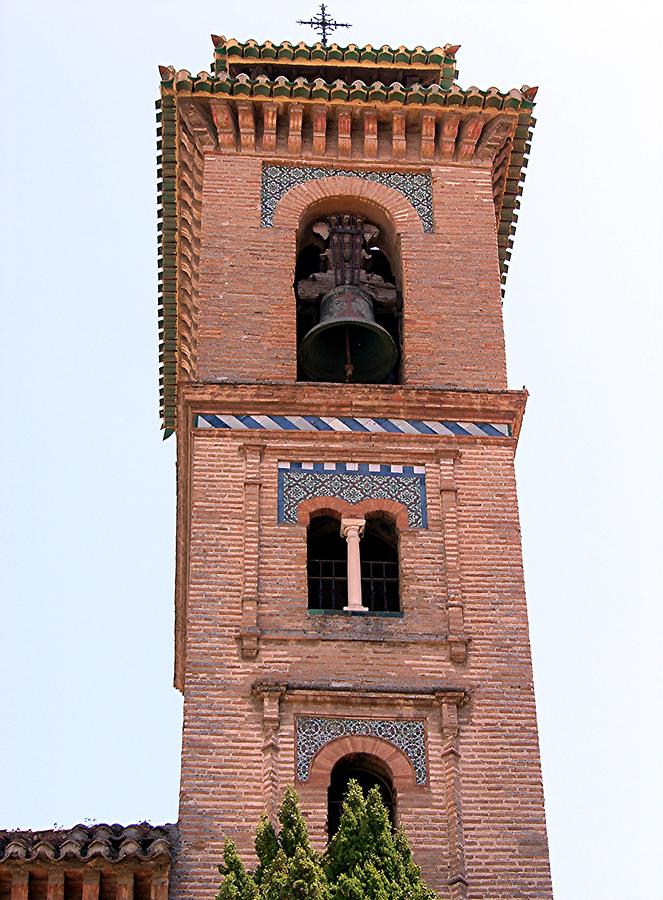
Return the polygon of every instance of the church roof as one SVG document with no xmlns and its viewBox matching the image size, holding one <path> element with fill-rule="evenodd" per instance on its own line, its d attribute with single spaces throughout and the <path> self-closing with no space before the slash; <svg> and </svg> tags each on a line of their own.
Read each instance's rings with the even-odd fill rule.
<svg viewBox="0 0 663 900">
<path fill-rule="evenodd" d="M 69 860 L 85 862 L 98 858 L 110 863 L 131 860 L 141 862 L 170 857 L 177 837 L 177 830 L 175 825 L 152 826 L 148 822 L 128 826 L 99 824 L 89 826 L 80 824 L 70 829 L 33 831 L 29 830 L 0 830 L 0 863 Z"/>
<path fill-rule="evenodd" d="M 447 107 L 463 106 L 479 110 L 533 110 L 533 89 L 528 86 L 503 92 L 494 86 L 484 90 L 474 86 L 464 89 L 455 84 L 445 88 L 438 83 L 426 86 L 419 83 L 406 86 L 397 81 L 386 83 L 378 81 L 369 84 L 359 79 L 349 82 L 339 78 L 330 83 L 321 78 L 310 80 L 302 76 L 290 80 L 282 75 L 272 78 L 262 74 L 252 78 L 246 72 L 233 76 L 225 72 L 215 76 L 205 71 L 194 74 L 186 70 L 176 70 L 172 67 L 161 67 L 161 87 L 176 93 L 227 96 L 242 98 L 328 102 L 381 103 L 412 106 Z"/>
<path fill-rule="evenodd" d="M 387 45 L 375 48 L 371 45 L 359 46 L 352 43 L 343 47 L 334 42 L 327 46 L 319 42 L 311 45 L 301 42 L 294 45 L 287 41 L 275 44 L 269 41 L 262 43 L 252 40 L 241 42 L 233 38 L 212 35 L 215 50 L 212 70 L 214 74 L 227 73 L 233 75 L 249 66 L 274 69 L 286 69 L 295 65 L 300 69 L 315 69 L 320 68 L 381 70 L 392 73 L 387 82 L 397 81 L 399 71 L 411 77 L 415 75 L 423 82 L 432 80 L 449 89 L 457 76 L 455 55 L 460 46 L 448 44 L 428 50 L 421 46 L 409 49 L 404 46 L 392 48 Z"/>
</svg>

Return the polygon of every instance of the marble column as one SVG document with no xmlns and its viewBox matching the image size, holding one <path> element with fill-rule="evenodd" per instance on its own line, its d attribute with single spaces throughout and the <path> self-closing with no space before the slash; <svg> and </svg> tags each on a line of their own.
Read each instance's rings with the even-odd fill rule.
<svg viewBox="0 0 663 900">
<path fill-rule="evenodd" d="M 365 523 L 364 519 L 358 519 L 343 518 L 341 522 L 341 533 L 347 543 L 347 576 L 348 602 L 343 610 L 365 612 L 369 610 L 362 604 L 360 541 L 364 531 Z"/>
</svg>

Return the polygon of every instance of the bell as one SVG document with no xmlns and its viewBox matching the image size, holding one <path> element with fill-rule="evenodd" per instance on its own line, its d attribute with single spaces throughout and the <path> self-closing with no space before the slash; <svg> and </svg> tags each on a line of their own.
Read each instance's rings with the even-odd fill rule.
<svg viewBox="0 0 663 900">
<path fill-rule="evenodd" d="M 319 322 L 304 336 L 300 348 L 300 363 L 309 378 L 316 381 L 370 383 L 380 382 L 395 365 L 398 353 L 396 345 L 389 332 L 375 321 L 372 296 L 365 290 L 354 284 L 341 284 L 326 294 L 321 301 Z"/>
</svg>

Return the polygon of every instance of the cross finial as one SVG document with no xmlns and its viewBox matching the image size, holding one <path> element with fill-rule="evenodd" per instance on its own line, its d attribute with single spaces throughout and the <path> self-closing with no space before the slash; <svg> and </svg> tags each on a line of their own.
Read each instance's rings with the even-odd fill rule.
<svg viewBox="0 0 663 900">
<path fill-rule="evenodd" d="M 330 32 L 338 28 L 346 28 L 350 27 L 350 23 L 341 23 L 327 17 L 327 7 L 323 2 L 320 7 L 320 11 L 315 17 L 310 20 L 298 20 L 298 24 L 309 25 L 320 34 L 321 42 L 323 46 L 327 46 L 327 37 Z"/>
</svg>

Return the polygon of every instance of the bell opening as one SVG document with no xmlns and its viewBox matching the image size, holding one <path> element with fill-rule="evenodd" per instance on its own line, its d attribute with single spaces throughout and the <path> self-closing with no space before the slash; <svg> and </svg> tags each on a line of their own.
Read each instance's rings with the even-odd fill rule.
<svg viewBox="0 0 663 900">
<path fill-rule="evenodd" d="M 297 303 L 298 380 L 347 383 L 398 383 L 401 343 L 402 303 L 401 296 L 379 228 L 358 215 L 329 215 L 324 221 L 313 222 L 300 237 L 294 287 Z"/>
</svg>

